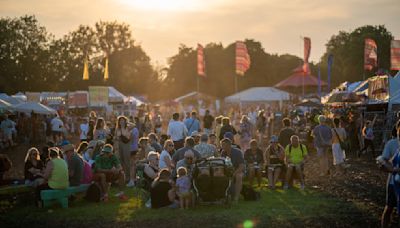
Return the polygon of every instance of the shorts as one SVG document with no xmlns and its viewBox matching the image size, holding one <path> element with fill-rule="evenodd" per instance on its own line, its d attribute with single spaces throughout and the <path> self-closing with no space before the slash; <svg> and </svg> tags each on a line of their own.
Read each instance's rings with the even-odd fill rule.
<svg viewBox="0 0 400 228">
<path fill-rule="evenodd" d="M 99 182 L 101 180 L 101 176 L 104 175 L 105 175 L 106 179 L 107 184 L 108 183 L 112 183 L 118 180 L 120 175 L 122 171 L 121 172 L 117 174 L 107 173 L 108 174 L 100 173 L 95 173 L 93 177 L 93 180 L 97 182 Z"/>
<path fill-rule="evenodd" d="M 387 184 L 386 193 L 386 206 L 394 208 L 395 207 L 397 207 L 397 199 L 396 194 L 394 188 L 394 186 L 389 184 L 388 186 Z"/>
<path fill-rule="evenodd" d="M 191 192 L 189 191 L 187 192 L 177 193 L 178 196 L 182 198 L 189 198 L 191 196 Z"/>
</svg>

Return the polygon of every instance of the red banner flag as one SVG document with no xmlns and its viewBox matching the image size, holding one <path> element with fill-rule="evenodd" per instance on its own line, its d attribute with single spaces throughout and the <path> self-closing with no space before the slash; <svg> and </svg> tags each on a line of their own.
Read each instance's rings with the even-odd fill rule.
<svg viewBox="0 0 400 228">
<path fill-rule="evenodd" d="M 309 60 L 311 49 L 311 39 L 308 37 L 304 37 L 304 57 L 303 72 L 306 73 L 310 73 L 309 64 L 308 60 Z"/>
<path fill-rule="evenodd" d="M 250 63 L 251 63 L 247 48 L 245 43 L 241 41 L 237 41 L 236 44 L 236 73 L 243 76 L 246 71 L 250 68 Z"/>
<path fill-rule="evenodd" d="M 377 67 L 377 46 L 374 40 L 372 39 L 367 38 L 365 39 L 364 58 L 364 69 L 369 71 L 376 67 Z"/>
<path fill-rule="evenodd" d="M 198 75 L 204 77 L 206 76 L 205 69 L 205 62 L 204 53 L 204 49 L 202 45 L 198 44 L 197 51 L 197 69 Z"/>
<path fill-rule="evenodd" d="M 400 40 L 392 40 L 391 43 L 391 70 L 400 70 Z"/>
</svg>

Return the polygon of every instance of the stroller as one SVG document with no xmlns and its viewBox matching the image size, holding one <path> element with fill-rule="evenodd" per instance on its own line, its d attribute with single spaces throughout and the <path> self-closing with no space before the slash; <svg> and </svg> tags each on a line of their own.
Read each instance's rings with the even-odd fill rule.
<svg viewBox="0 0 400 228">
<path fill-rule="evenodd" d="M 193 175 L 193 186 L 198 204 L 224 204 L 229 206 L 231 202 L 231 189 L 233 168 L 227 165 L 223 158 L 210 158 L 206 159 L 199 160 L 195 165 Z"/>
</svg>

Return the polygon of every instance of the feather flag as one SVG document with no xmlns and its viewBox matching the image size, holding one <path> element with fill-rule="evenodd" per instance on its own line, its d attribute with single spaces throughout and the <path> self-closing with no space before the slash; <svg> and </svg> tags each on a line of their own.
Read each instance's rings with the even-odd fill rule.
<svg viewBox="0 0 400 228">
<path fill-rule="evenodd" d="M 244 74 L 250 67 L 251 62 L 250 59 L 247 48 L 245 43 L 241 41 L 237 41 L 236 44 L 236 51 L 235 49 L 236 55 L 235 59 L 236 61 L 236 74 L 243 76 L 244 76 Z"/>
<path fill-rule="evenodd" d="M 392 40 L 391 43 L 391 70 L 400 70 L 400 40 Z"/>
<path fill-rule="evenodd" d="M 198 44 L 197 51 L 197 71 L 199 76 L 206 77 L 205 68 L 205 64 L 204 49 L 202 45 L 200 44 Z"/>
<path fill-rule="evenodd" d="M 108 57 L 106 57 L 105 61 L 104 76 L 104 80 L 108 80 L 109 78 L 108 62 Z"/>
<path fill-rule="evenodd" d="M 304 37 L 304 57 L 303 62 L 304 60 L 303 68 L 303 72 L 307 74 L 310 73 L 309 63 L 308 61 L 310 56 L 311 48 L 311 39 L 308 37 Z"/>
<path fill-rule="evenodd" d="M 331 77 L 332 66 L 333 64 L 334 58 L 333 54 L 329 54 L 327 62 L 328 64 L 328 75 L 327 84 L 328 82 L 327 88 L 328 86 L 328 92 L 330 91 Z"/>
<path fill-rule="evenodd" d="M 88 67 L 89 69 L 88 63 L 89 65 L 88 60 L 86 56 L 84 62 L 83 76 L 83 80 L 89 80 L 89 71 Z"/>
<path fill-rule="evenodd" d="M 371 71 L 373 68 L 377 67 L 377 63 L 378 59 L 377 54 L 377 47 L 376 43 L 373 39 L 367 38 L 365 39 L 364 56 L 364 69 L 367 70 Z"/>
</svg>

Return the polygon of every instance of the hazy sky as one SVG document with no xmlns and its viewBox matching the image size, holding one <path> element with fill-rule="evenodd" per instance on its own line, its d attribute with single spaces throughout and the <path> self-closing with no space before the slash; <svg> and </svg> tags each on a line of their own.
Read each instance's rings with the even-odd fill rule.
<svg viewBox="0 0 400 228">
<path fill-rule="evenodd" d="M 325 49 L 325 44 L 333 34 L 337 34 L 339 30 L 350 31 L 357 27 L 369 24 L 374 25 L 384 24 L 396 39 L 400 39 L 400 0 L 336 0 L 332 1 L 324 0 L 213 0 L 71 0 L 65 1 L 43 0 L 0 0 L 0 16 L 20 16 L 26 14 L 34 14 L 43 25 L 52 33 L 59 37 L 77 28 L 79 24 L 93 25 L 98 20 L 115 20 L 128 23 L 132 29 L 134 38 L 150 56 L 153 62 L 165 64 L 167 58 L 176 54 L 180 43 L 195 47 L 197 43 L 221 42 L 225 46 L 229 43 L 247 38 L 251 38 L 261 42 L 266 52 L 282 54 L 287 53 L 302 56 L 302 45 L 301 36 L 309 36 L 312 41 L 311 60 L 319 60 Z"/>
</svg>

